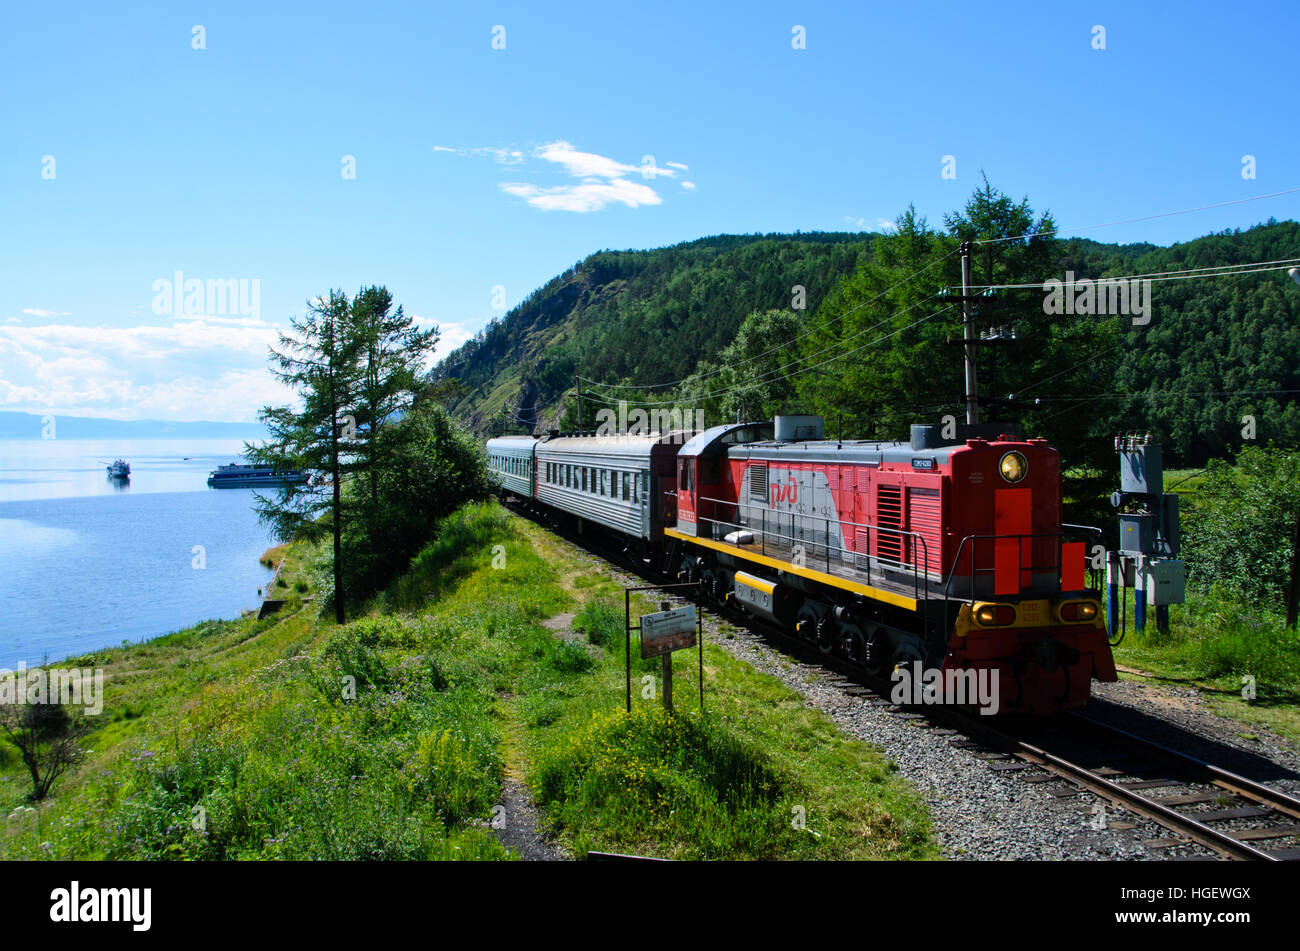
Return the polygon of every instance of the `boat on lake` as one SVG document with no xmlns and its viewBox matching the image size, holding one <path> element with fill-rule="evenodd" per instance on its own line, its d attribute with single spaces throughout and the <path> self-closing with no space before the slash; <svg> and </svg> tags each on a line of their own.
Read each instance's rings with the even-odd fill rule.
<svg viewBox="0 0 1300 951">
<path fill-rule="evenodd" d="M 216 488 L 275 487 L 304 484 L 309 480 L 306 474 L 296 470 L 276 470 L 267 466 L 228 464 L 211 471 L 207 480 L 208 486 Z"/>
<path fill-rule="evenodd" d="M 108 477 L 115 479 L 128 479 L 130 475 L 130 466 L 125 460 L 119 459 L 106 466 Z"/>
</svg>

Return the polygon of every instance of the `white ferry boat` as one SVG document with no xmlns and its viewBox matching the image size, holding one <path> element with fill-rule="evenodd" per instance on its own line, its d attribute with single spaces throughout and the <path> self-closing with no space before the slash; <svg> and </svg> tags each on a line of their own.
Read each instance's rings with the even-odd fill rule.
<svg viewBox="0 0 1300 951">
<path fill-rule="evenodd" d="M 279 471 L 266 466 L 228 464 L 211 471 L 207 480 L 208 486 L 216 488 L 271 487 L 302 484 L 308 481 L 308 476 L 304 473 L 294 470 Z"/>
</svg>

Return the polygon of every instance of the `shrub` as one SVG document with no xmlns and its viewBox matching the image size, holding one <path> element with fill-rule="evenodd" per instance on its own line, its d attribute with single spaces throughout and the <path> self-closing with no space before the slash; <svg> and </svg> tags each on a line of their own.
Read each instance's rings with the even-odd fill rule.
<svg viewBox="0 0 1300 951">
<path fill-rule="evenodd" d="M 558 641 L 550 655 L 551 665 L 558 671 L 566 673 L 579 673 L 587 671 L 593 667 L 594 661 L 582 644 L 576 641 Z"/>
<path fill-rule="evenodd" d="M 1297 510 L 1300 506 L 1300 452 L 1284 452 L 1275 448 L 1246 447 L 1240 454 L 1235 466 L 1221 460 L 1212 460 L 1196 491 L 1187 495 L 1189 504 L 1183 516 L 1184 532 L 1182 556 L 1188 563 L 1189 583 L 1204 591 L 1217 581 L 1228 594 L 1275 608 L 1283 607 L 1288 584 Z"/>
<path fill-rule="evenodd" d="M 584 605 L 573 621 L 573 629 L 584 634 L 589 642 L 598 646 L 606 647 L 623 637 L 625 629 L 625 619 L 623 609 L 611 603 L 598 601 L 591 601 Z"/>
<path fill-rule="evenodd" d="M 421 737 L 405 769 L 408 786 L 414 794 L 431 797 L 446 825 L 453 825 L 472 818 L 485 816 L 494 802 L 497 794 L 500 772 L 499 759 L 494 747 L 480 735 L 477 742 L 451 729 L 429 732 Z"/>
</svg>

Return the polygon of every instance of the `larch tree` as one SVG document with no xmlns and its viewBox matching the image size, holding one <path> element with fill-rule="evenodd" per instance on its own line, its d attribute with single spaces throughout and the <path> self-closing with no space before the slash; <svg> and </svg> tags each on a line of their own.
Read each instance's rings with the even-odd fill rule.
<svg viewBox="0 0 1300 951">
<path fill-rule="evenodd" d="M 274 378 L 297 392 L 300 406 L 264 407 L 259 417 L 271 432 L 268 440 L 260 446 L 245 444 L 245 454 L 251 462 L 283 471 L 296 469 L 311 475 L 306 484 L 284 484 L 276 499 L 255 495 L 257 513 L 281 542 L 296 538 L 316 540 L 330 533 L 333 541 L 333 603 L 337 623 L 344 624 L 346 597 L 342 537 L 345 514 L 343 483 L 352 466 L 352 442 L 356 427 L 355 407 L 361 383 L 359 352 L 366 342 L 356 334 L 350 301 L 341 291 L 330 291 L 328 295 L 309 302 L 305 316 L 290 318 L 291 332 L 280 334 L 278 346 L 270 350 Z"/>
</svg>

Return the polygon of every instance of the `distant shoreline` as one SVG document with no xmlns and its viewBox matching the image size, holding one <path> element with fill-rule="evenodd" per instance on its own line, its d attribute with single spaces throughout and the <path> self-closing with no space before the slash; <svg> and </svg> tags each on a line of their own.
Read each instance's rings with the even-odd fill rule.
<svg viewBox="0 0 1300 951">
<path fill-rule="evenodd" d="M 56 413 L 37 414 L 21 412 L 0 411 L 0 440 L 73 440 L 120 439 L 156 440 L 186 438 L 225 439 L 234 438 L 253 440 L 266 439 L 269 434 L 265 426 L 254 422 L 180 421 L 147 419 L 131 420 L 63 415 Z"/>
</svg>

